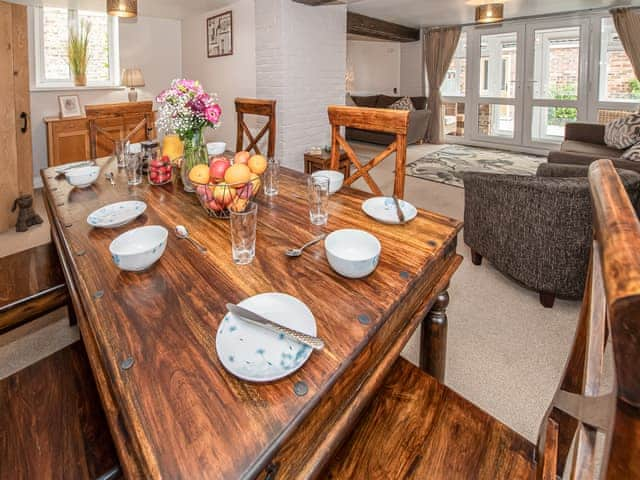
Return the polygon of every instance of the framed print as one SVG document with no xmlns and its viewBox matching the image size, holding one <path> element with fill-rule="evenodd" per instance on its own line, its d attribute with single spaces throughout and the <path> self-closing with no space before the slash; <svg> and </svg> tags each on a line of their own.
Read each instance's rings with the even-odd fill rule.
<svg viewBox="0 0 640 480">
<path fill-rule="evenodd" d="M 80 117 L 84 115 L 83 114 L 80 104 L 79 97 L 78 95 L 62 95 L 58 97 L 60 114 L 60 118 Z"/>
<path fill-rule="evenodd" d="M 232 55 L 233 51 L 232 13 L 232 10 L 212 17 L 207 19 L 207 53 L 209 58 Z"/>
</svg>

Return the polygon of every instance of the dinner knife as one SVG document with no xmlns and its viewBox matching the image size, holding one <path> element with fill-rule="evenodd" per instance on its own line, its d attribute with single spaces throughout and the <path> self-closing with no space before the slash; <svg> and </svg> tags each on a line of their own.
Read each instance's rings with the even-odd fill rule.
<svg viewBox="0 0 640 480">
<path fill-rule="evenodd" d="M 404 212 L 402 210 L 399 199 L 395 196 L 393 196 L 393 199 L 396 207 L 398 219 L 399 219 L 400 223 L 405 223 L 406 219 L 405 218 Z"/>
<path fill-rule="evenodd" d="M 314 349 L 319 350 L 324 349 L 324 342 L 319 338 L 297 331 L 271 321 L 251 311 L 230 303 L 225 305 L 229 312 L 249 322 L 263 327 L 274 332 L 286 335 L 291 338 Z"/>
</svg>

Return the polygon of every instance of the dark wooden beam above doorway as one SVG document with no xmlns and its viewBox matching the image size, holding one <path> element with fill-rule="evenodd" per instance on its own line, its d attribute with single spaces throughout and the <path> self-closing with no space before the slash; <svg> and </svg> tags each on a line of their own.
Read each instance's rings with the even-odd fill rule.
<svg viewBox="0 0 640 480">
<path fill-rule="evenodd" d="M 353 34 L 391 41 L 400 42 L 414 42 L 420 40 L 420 30 L 413 28 L 381 20 L 352 12 L 347 12 L 347 33 Z"/>
<path fill-rule="evenodd" d="M 347 33 L 362 36 L 396 42 L 414 42 L 420 40 L 420 30 L 402 25 L 370 17 L 352 12 L 347 12 Z M 343 2 L 332 0 L 292 0 L 295 2 L 311 6 L 321 6 L 325 5 L 338 4 Z"/>
</svg>

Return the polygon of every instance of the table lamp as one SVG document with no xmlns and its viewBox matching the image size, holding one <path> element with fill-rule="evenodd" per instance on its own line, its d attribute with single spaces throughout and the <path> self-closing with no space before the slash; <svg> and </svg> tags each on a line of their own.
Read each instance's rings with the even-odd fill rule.
<svg viewBox="0 0 640 480">
<path fill-rule="evenodd" d="M 136 87 L 140 87 L 145 86 L 144 76 L 139 68 L 129 68 L 123 70 L 122 74 L 122 78 L 121 82 L 123 86 L 129 87 L 128 98 L 130 102 L 136 102 L 138 97 Z"/>
</svg>

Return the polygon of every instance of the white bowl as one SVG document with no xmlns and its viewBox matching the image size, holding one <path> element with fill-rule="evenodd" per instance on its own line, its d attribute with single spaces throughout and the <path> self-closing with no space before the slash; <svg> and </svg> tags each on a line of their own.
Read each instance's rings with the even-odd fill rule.
<svg viewBox="0 0 640 480">
<path fill-rule="evenodd" d="M 73 168 L 65 171 L 65 176 L 68 183 L 77 188 L 85 188 L 90 186 L 98 179 L 100 172 L 100 167 L 96 166 L 88 166 L 84 167 Z"/>
<path fill-rule="evenodd" d="M 316 177 L 320 176 L 329 178 L 329 186 L 330 194 L 332 195 L 339 191 L 343 184 L 344 180 L 344 175 L 342 172 L 331 170 L 320 170 L 322 171 L 317 171 L 312 174 L 312 177 Z"/>
<path fill-rule="evenodd" d="M 168 230 L 161 226 L 146 226 L 130 230 L 119 236 L 111 242 L 109 249 L 114 263 L 119 268 L 126 271 L 142 271 L 152 266 L 163 254 L 167 244 L 168 234 Z"/>
<path fill-rule="evenodd" d="M 208 155 L 213 156 L 222 155 L 226 150 L 226 143 L 224 142 L 212 142 L 206 144 Z"/>
<path fill-rule="evenodd" d="M 377 238 L 369 233 L 361 230 L 351 229 L 344 229 L 333 232 L 325 238 L 325 250 L 330 266 L 340 275 L 350 278 L 362 278 L 372 273 L 378 265 L 381 249 L 381 245 Z"/>
</svg>

